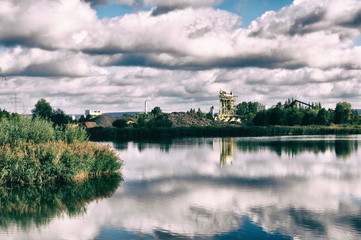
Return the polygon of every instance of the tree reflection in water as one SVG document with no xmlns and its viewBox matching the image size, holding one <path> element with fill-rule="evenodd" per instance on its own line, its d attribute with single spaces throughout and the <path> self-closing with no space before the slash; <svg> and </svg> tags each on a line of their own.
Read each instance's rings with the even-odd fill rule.
<svg viewBox="0 0 361 240">
<path fill-rule="evenodd" d="M 23 229 L 29 229 L 35 226 L 38 227 L 49 223 L 54 218 L 60 216 L 65 213 L 71 216 L 76 216 L 85 214 L 87 210 L 87 204 L 95 200 L 110 197 L 116 190 L 123 178 L 118 174 L 111 175 L 94 178 L 89 179 L 81 183 L 70 183 L 59 185 L 28 186 L 21 188 L 0 188 L 0 228 L 8 230 L 10 226 L 15 225 Z"/>
<path fill-rule="evenodd" d="M 261 141 L 246 141 L 242 140 L 237 142 L 237 146 L 240 151 L 245 152 L 257 152 L 262 149 L 268 149 L 276 153 L 280 156 L 284 154 L 295 156 L 304 152 L 309 152 L 317 154 L 320 153 L 324 153 L 328 150 L 335 153 L 338 158 L 346 159 L 350 157 L 351 153 L 357 151 L 358 145 L 358 141 L 348 140 L 338 140 L 316 141 L 312 141 L 302 140 L 298 141 L 290 140 L 283 140 Z"/>
</svg>

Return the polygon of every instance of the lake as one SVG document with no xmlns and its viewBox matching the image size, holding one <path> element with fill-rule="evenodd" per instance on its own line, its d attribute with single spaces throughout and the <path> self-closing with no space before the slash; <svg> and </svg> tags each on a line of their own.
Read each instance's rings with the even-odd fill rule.
<svg viewBox="0 0 361 240">
<path fill-rule="evenodd" d="M 0 189 L 1 216 L 0 221 L 0 239 L 361 239 L 361 149 L 357 148 L 361 140 L 361 135 L 329 136 L 298 136 L 231 138 L 193 138 L 142 142 L 102 143 L 109 144 L 115 149 L 124 163 L 122 179 L 116 176 L 90 180 L 81 184 L 72 184 L 59 187 L 53 186 L 39 188 L 33 187 L 22 189 Z"/>
</svg>

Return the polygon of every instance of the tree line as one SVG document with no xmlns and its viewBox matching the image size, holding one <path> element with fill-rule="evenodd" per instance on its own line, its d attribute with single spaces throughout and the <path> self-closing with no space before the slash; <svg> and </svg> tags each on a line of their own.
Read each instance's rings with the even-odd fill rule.
<svg viewBox="0 0 361 240">
<path fill-rule="evenodd" d="M 344 102 L 337 103 L 335 109 L 326 109 L 322 107 L 320 103 L 316 104 L 312 103 L 305 107 L 300 104 L 290 104 L 290 100 L 283 105 L 280 101 L 276 106 L 266 110 L 257 111 L 257 108 L 260 103 L 256 102 L 243 102 L 237 105 L 237 113 L 241 118 L 242 122 L 247 125 L 265 126 L 270 125 L 282 125 L 286 126 L 305 125 L 322 125 L 327 126 L 337 124 L 356 125 L 361 123 L 357 110 L 353 110 L 350 103 Z"/>
</svg>

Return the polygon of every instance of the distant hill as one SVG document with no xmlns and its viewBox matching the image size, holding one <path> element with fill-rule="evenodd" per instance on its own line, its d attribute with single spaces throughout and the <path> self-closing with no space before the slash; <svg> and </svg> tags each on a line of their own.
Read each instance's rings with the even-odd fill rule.
<svg viewBox="0 0 361 240">
<path fill-rule="evenodd" d="M 135 115 L 136 113 L 140 113 L 138 112 L 112 112 L 108 113 L 103 113 L 103 115 L 110 116 L 116 116 L 114 117 L 123 116 L 124 114 Z"/>
</svg>

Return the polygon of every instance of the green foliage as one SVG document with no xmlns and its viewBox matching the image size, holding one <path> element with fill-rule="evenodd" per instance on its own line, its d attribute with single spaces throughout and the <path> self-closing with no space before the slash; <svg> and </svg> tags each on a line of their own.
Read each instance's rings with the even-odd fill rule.
<svg viewBox="0 0 361 240">
<path fill-rule="evenodd" d="M 203 113 L 199 107 L 198 110 L 196 114 L 197 116 L 202 118 L 206 118 L 206 114 Z"/>
<path fill-rule="evenodd" d="M 79 123 L 83 123 L 88 121 L 92 118 L 91 117 L 88 113 L 88 116 L 87 114 L 85 118 L 84 115 L 81 115 L 78 121 Z"/>
<path fill-rule="evenodd" d="M 330 116 L 328 115 L 330 115 L 328 111 L 325 111 L 327 110 L 323 108 L 321 109 L 320 109 L 317 115 L 316 120 L 316 124 L 319 125 L 328 125 L 330 120 Z"/>
<path fill-rule="evenodd" d="M 162 113 L 162 111 L 160 107 L 156 106 L 156 107 L 152 109 L 151 114 L 153 114 L 155 116 L 160 116 Z"/>
<path fill-rule="evenodd" d="M 303 117 L 303 113 L 297 108 L 292 108 L 285 111 L 285 121 L 286 125 L 290 126 L 299 125 L 300 125 Z"/>
<path fill-rule="evenodd" d="M 127 120 L 125 119 L 115 119 L 117 120 L 113 121 L 112 126 L 118 128 L 123 128 L 127 127 Z"/>
<path fill-rule="evenodd" d="M 269 125 L 269 115 L 270 111 L 266 110 L 265 110 L 258 112 L 253 119 L 253 123 L 258 126 L 265 126 Z"/>
<path fill-rule="evenodd" d="M 120 164 L 115 153 L 105 146 L 101 146 L 87 141 L 88 138 L 85 129 L 81 128 L 61 127 L 53 127 L 52 123 L 40 118 L 31 119 L 26 117 L 17 117 L 19 118 L 2 119 L 0 122 L 0 185 L 7 184 L 14 184 L 18 185 L 29 184 L 40 184 L 51 182 L 81 180 L 89 176 L 96 175 L 102 173 L 115 171 L 120 168 Z"/>
<path fill-rule="evenodd" d="M 150 128 L 168 128 L 172 127 L 173 123 L 171 120 L 169 120 L 167 115 L 163 115 L 153 119 L 147 123 L 147 127 Z"/>
<path fill-rule="evenodd" d="M 137 121 L 136 127 L 141 128 L 145 127 L 146 125 L 145 118 L 145 114 L 141 114 L 143 115 L 139 115 Z"/>
<path fill-rule="evenodd" d="M 317 122 L 317 115 L 318 115 L 315 111 L 309 110 L 303 110 L 302 125 L 310 125 L 317 124 L 318 120 Z"/>
<path fill-rule="evenodd" d="M 56 137 L 55 131 L 51 123 L 45 120 L 40 118 L 35 118 L 34 120 L 24 117 L 18 118 L 12 119 L 2 119 L 0 123 L 0 145 L 5 144 L 15 145 L 20 142 L 26 142 L 31 141 L 35 143 L 43 143 L 49 141 L 55 140 L 55 135 Z"/>
<path fill-rule="evenodd" d="M 253 119 L 256 115 L 257 114 L 257 110 L 259 103 L 257 102 L 242 102 L 236 106 L 236 114 L 240 116 L 243 123 L 248 124 L 252 123 Z"/>
<path fill-rule="evenodd" d="M 20 118 L 2 119 L 0 122 L 0 145 L 6 144 L 15 145 L 21 142 L 28 142 L 30 141 L 36 144 L 41 143 L 45 143 L 49 141 L 55 141 L 59 140 L 63 141 L 67 143 L 71 143 L 76 141 L 81 142 L 86 141 L 88 138 L 86 130 L 83 128 L 73 128 L 64 126 L 62 127 L 53 127 L 52 123 L 44 119 L 40 118 L 31 119 L 26 117 L 18 117 Z"/>
<path fill-rule="evenodd" d="M 351 109 L 351 104 L 345 102 L 336 104 L 336 110 L 328 110 L 321 108 L 321 104 L 312 104 L 313 108 L 309 107 L 305 108 L 302 106 L 298 107 L 297 105 L 290 105 L 291 101 L 290 99 L 286 103 L 286 108 L 284 108 L 282 104 L 278 103 L 276 107 L 263 111 L 257 113 L 253 120 L 253 124 L 260 126 L 273 125 L 285 125 L 289 126 L 302 125 L 321 125 L 342 124 L 359 124 L 359 116 L 357 111 Z"/>
<path fill-rule="evenodd" d="M 149 139 L 147 140 L 162 139 L 168 140 L 173 138 L 196 137 L 228 137 L 263 136 L 297 135 L 313 135 L 336 134 L 361 134 L 361 127 L 357 126 L 265 126 L 247 126 L 244 125 L 240 126 L 200 127 L 187 127 L 157 128 L 126 128 L 122 129 L 112 128 L 96 128 L 88 129 L 92 141 L 119 141 L 140 140 Z"/>
<path fill-rule="evenodd" d="M 59 126 L 68 124 L 71 120 L 71 118 L 67 115 L 65 113 L 62 109 L 58 108 L 58 109 L 53 110 L 52 114 L 51 119 L 54 124 Z"/>
<path fill-rule="evenodd" d="M 334 123 L 337 124 L 344 124 L 348 123 L 351 119 L 352 115 L 351 104 L 346 102 L 341 102 L 343 103 L 337 103 L 336 106 L 334 114 Z"/>
<path fill-rule="evenodd" d="M 38 117 L 45 119 L 46 119 L 50 120 L 52 116 L 53 110 L 49 103 L 44 99 L 43 98 L 39 100 L 38 101 L 35 105 L 35 107 L 36 108 L 32 109 L 33 118 Z"/>
<path fill-rule="evenodd" d="M 280 102 L 279 102 L 275 108 L 271 108 L 269 111 L 269 119 L 268 121 L 270 125 L 283 125 L 285 122 L 285 111 L 283 107 Z"/>
<path fill-rule="evenodd" d="M 121 165 L 114 151 L 110 150 L 109 146 L 101 146 L 95 143 L 87 142 L 76 142 L 69 144 L 59 141 L 55 141 L 39 144 L 35 144 L 31 142 L 18 144 L 14 147 L 7 144 L 0 146 L 0 164 L 1 168 L 0 177 L 0 185 L 5 185 L 12 184 L 16 185 L 37 184 L 42 184 L 50 182 L 61 182 L 80 181 L 84 180 L 90 176 L 95 176 L 109 172 L 114 172 L 120 169 Z"/>
<path fill-rule="evenodd" d="M 63 110 L 59 108 L 55 109 L 52 108 L 50 104 L 46 100 L 42 98 L 35 104 L 35 108 L 33 109 L 32 110 L 33 119 L 36 118 L 41 118 L 47 120 L 52 121 L 54 125 L 61 126 L 65 125 L 71 122 L 71 117 L 67 115 L 66 114 Z M 79 122 L 81 122 L 85 119 L 83 119 Z"/>
<path fill-rule="evenodd" d="M 66 143 L 83 142 L 88 141 L 89 136 L 88 135 L 86 129 L 82 127 L 61 127 L 57 126 L 56 128 L 55 126 L 55 138 L 56 140 L 60 140 Z"/>
<path fill-rule="evenodd" d="M 192 108 L 186 113 L 192 114 L 190 115 L 195 115 L 196 113 L 195 109 L 192 109 Z"/>
<path fill-rule="evenodd" d="M 206 118 L 212 120 L 214 120 L 214 116 L 213 116 L 212 112 L 208 112 L 206 115 Z"/>
</svg>

